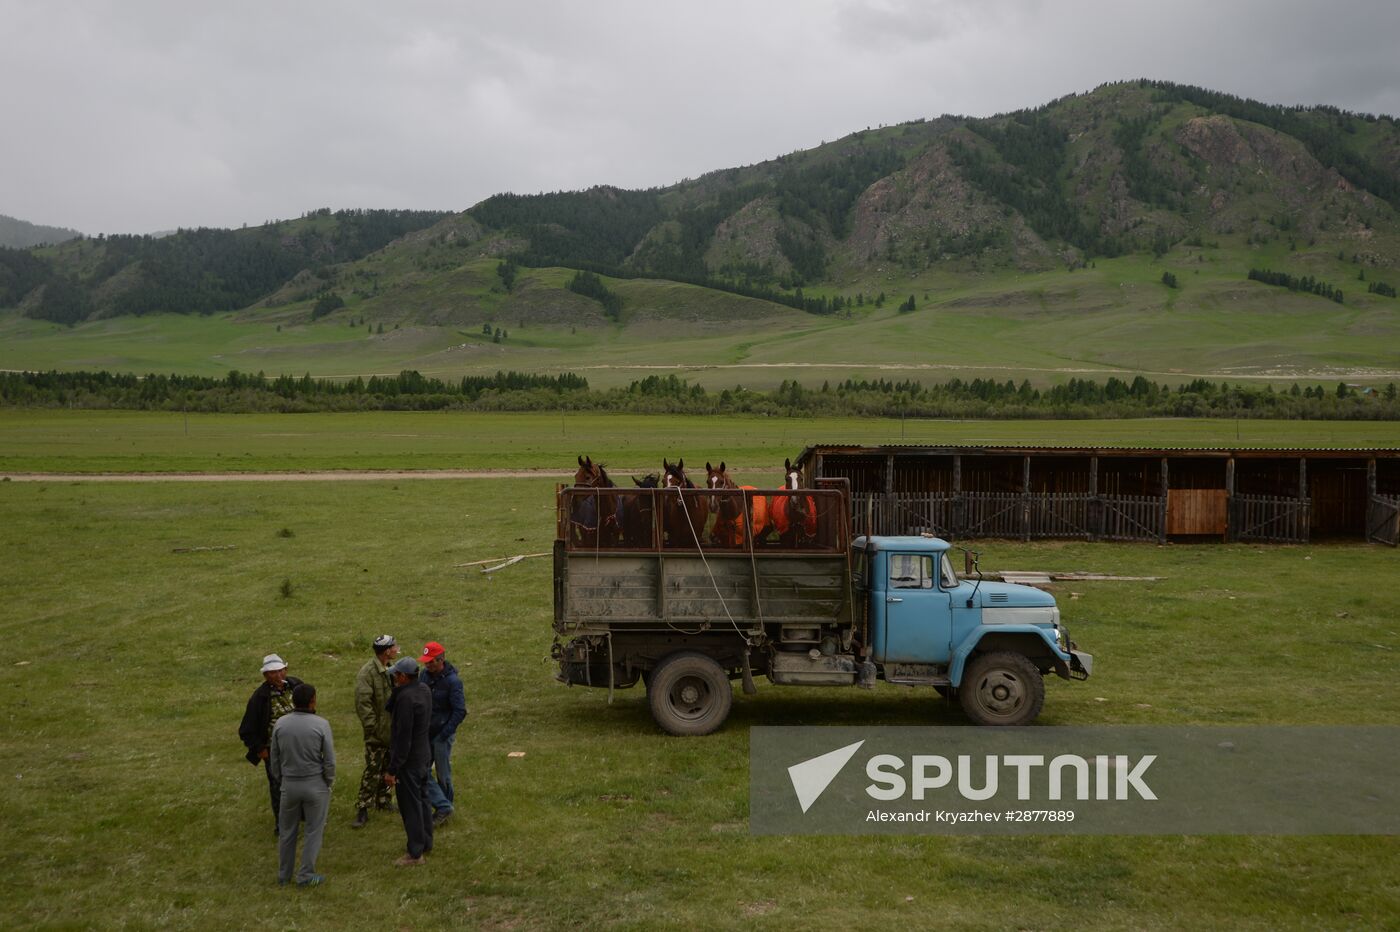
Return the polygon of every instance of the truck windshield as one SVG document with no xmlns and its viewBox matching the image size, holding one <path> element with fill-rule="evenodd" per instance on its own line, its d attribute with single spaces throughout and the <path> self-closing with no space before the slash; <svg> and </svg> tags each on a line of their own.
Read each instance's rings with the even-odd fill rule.
<svg viewBox="0 0 1400 932">
<path fill-rule="evenodd" d="M 942 586 L 946 589 L 954 589 L 959 583 L 959 579 L 946 552 L 942 556 L 941 563 Z"/>
</svg>

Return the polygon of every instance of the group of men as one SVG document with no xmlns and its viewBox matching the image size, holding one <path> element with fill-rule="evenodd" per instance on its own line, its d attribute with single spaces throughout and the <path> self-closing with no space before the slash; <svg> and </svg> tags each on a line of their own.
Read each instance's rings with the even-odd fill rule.
<svg viewBox="0 0 1400 932">
<path fill-rule="evenodd" d="M 370 809 L 393 810 L 389 792 L 392 787 L 407 837 L 406 851 L 394 864 L 402 866 L 421 866 L 433 846 L 433 829 L 452 816 L 454 796 L 450 759 L 456 732 L 467 713 L 461 679 L 439 642 L 428 642 L 418 657 L 401 657 L 394 637 L 384 634 L 373 641 L 374 655 L 358 672 L 355 685 L 355 708 L 364 732 L 365 762 L 352 829 L 367 825 Z M 275 653 L 263 658 L 261 672 L 264 680 L 249 699 L 239 731 L 250 764 L 264 763 L 279 846 L 279 885 L 292 882 L 300 824 L 306 823 L 301 862 L 295 876 L 297 886 L 317 886 L 325 880 L 315 869 L 325 827 L 335 772 L 335 754 L 331 726 L 316 713 L 316 689 L 287 673 L 287 664 Z"/>
</svg>

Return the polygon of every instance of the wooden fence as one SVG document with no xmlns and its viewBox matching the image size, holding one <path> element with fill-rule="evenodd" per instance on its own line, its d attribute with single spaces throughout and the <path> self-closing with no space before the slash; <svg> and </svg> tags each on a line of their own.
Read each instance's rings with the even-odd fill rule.
<svg viewBox="0 0 1400 932">
<path fill-rule="evenodd" d="M 1374 494 L 1370 497 L 1366 524 L 1368 540 L 1395 546 L 1400 545 L 1400 496 L 1390 496 Z"/>
<path fill-rule="evenodd" d="M 1284 543 L 1306 543 L 1310 538 L 1311 516 L 1311 502 L 1306 499 L 1250 495 L 1235 495 L 1230 502 L 1230 536 L 1233 540 Z"/>
<path fill-rule="evenodd" d="M 967 538 L 1161 540 L 1165 523 L 1165 499 L 1149 496 L 1110 496 L 1067 493 L 963 493 L 856 493 L 852 495 L 852 535 L 910 535 L 928 533 L 947 539 Z"/>
</svg>

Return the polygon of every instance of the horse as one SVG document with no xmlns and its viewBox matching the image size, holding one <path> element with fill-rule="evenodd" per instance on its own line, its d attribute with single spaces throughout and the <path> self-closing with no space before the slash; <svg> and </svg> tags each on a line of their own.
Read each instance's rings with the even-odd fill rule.
<svg viewBox="0 0 1400 932">
<path fill-rule="evenodd" d="M 662 486 L 666 491 L 663 495 L 663 508 L 665 543 L 674 547 L 700 547 L 700 535 L 708 516 L 708 503 L 703 495 L 686 493 L 697 488 L 685 472 L 683 458 L 673 464 L 663 458 Z"/>
<path fill-rule="evenodd" d="M 650 546 L 652 536 L 654 495 L 633 492 L 619 494 L 616 515 L 620 545 L 628 547 Z M 653 490 L 660 486 L 659 474 L 651 473 L 639 480 L 634 476 L 630 477 L 636 489 Z"/>
<path fill-rule="evenodd" d="M 744 545 L 745 536 L 742 518 L 744 511 L 744 499 L 742 495 L 713 495 L 710 508 L 716 516 L 708 538 L 713 546 L 738 548 Z M 707 488 L 713 491 L 730 490 L 737 491 L 741 489 L 727 473 L 723 460 L 716 469 L 707 460 Z"/>
<path fill-rule="evenodd" d="M 616 514 L 609 515 L 600 521 L 599 495 L 593 494 L 574 496 L 570 519 L 570 535 L 575 544 L 584 547 L 596 547 L 601 543 L 603 526 L 608 522 L 617 523 Z M 579 455 L 574 487 L 595 489 L 602 488 L 615 488 L 615 484 L 608 476 L 602 463 L 594 463 L 590 458 Z"/>
<path fill-rule="evenodd" d="M 777 494 L 767 497 L 765 513 L 760 513 L 758 496 L 754 496 L 753 523 L 753 535 L 756 543 L 764 540 L 769 531 L 776 531 L 781 547 L 793 548 L 803 541 L 814 539 L 817 533 L 817 514 L 815 499 L 809 495 Z M 800 472 L 789 460 L 785 460 L 783 489 L 785 493 L 800 491 Z"/>
</svg>

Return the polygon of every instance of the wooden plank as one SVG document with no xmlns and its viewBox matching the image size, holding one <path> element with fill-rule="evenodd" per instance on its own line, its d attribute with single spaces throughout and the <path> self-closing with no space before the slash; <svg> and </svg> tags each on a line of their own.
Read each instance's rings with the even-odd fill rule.
<svg viewBox="0 0 1400 932">
<path fill-rule="evenodd" d="M 1227 501 L 1226 489 L 1169 489 L 1167 499 L 1167 534 L 1180 535 L 1224 535 L 1227 527 L 1226 505 Z"/>
</svg>

